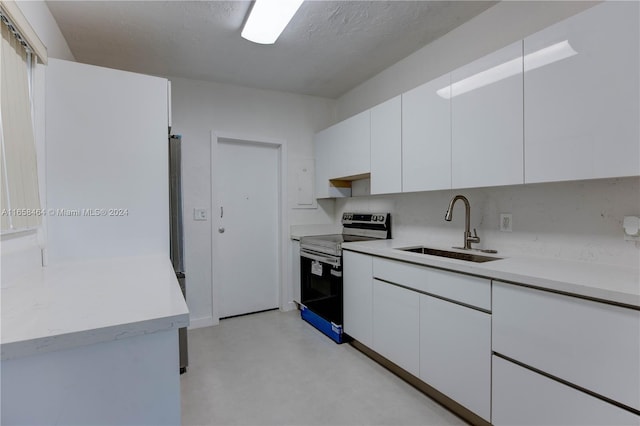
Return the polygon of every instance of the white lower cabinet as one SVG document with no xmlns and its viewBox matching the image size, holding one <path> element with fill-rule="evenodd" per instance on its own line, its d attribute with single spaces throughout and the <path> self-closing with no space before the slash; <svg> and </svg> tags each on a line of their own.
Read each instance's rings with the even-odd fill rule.
<svg viewBox="0 0 640 426">
<path fill-rule="evenodd" d="M 419 376 L 419 355 L 420 293 L 377 280 L 373 280 L 373 349 L 380 354 L 415 376 Z"/>
<path fill-rule="evenodd" d="M 344 251 L 344 326 L 345 332 L 479 417 L 496 425 L 640 425 L 640 311 L 479 277 L 357 253 Z M 461 410 L 458 414 L 470 417 L 468 412 Z"/>
<path fill-rule="evenodd" d="M 292 287 L 293 291 L 292 296 L 293 301 L 299 303 L 301 302 L 301 277 L 300 244 L 300 240 L 292 240 L 291 249 L 291 259 L 292 265 L 291 269 L 292 275 L 291 279 Z"/>
<path fill-rule="evenodd" d="M 495 352 L 595 393 L 619 402 L 636 410 L 640 410 L 640 311 L 612 305 L 494 281 L 493 286 L 493 320 L 492 347 Z"/>
<path fill-rule="evenodd" d="M 487 313 L 425 295 L 420 295 L 420 379 L 486 420 L 490 422 L 491 414 L 491 315 Z"/>
<path fill-rule="evenodd" d="M 487 312 L 491 309 L 491 284 L 490 280 L 387 259 L 373 258 L 373 349 L 380 354 L 485 420 L 491 421 L 491 314 Z"/>
<path fill-rule="evenodd" d="M 640 425 L 640 417 L 630 412 L 542 375 L 498 357 L 493 356 L 493 367 L 492 422 L 495 425 L 533 425 L 537 426 L 550 425 L 580 426 L 591 425 Z"/>
<path fill-rule="evenodd" d="M 372 257 L 370 256 L 353 252 L 343 251 L 343 328 L 345 333 L 368 347 L 372 347 L 372 313 L 373 299 L 372 276 Z"/>
</svg>

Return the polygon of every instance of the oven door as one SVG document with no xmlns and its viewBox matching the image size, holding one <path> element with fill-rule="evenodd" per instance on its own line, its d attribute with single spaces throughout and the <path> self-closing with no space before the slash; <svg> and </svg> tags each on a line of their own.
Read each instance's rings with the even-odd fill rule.
<svg viewBox="0 0 640 426">
<path fill-rule="evenodd" d="M 301 303 L 314 313 L 327 320 L 337 325 L 342 325 L 343 317 L 342 308 L 343 298 L 341 258 L 313 252 L 301 248 Z"/>
</svg>

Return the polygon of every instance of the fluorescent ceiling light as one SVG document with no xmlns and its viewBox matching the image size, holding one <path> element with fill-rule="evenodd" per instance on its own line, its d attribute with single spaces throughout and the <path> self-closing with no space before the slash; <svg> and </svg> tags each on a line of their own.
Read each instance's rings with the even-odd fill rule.
<svg viewBox="0 0 640 426">
<path fill-rule="evenodd" d="M 437 94 L 443 98 L 448 99 L 507 78 L 522 72 L 523 62 L 525 72 L 559 61 L 577 54 L 567 40 L 555 44 L 531 53 L 524 56 L 524 61 L 519 57 L 476 74 L 438 90 Z"/>
<path fill-rule="evenodd" d="M 278 38 L 302 4 L 304 0 L 256 0 L 241 34 L 242 37 L 253 42 L 261 44 L 273 44 Z"/>
</svg>

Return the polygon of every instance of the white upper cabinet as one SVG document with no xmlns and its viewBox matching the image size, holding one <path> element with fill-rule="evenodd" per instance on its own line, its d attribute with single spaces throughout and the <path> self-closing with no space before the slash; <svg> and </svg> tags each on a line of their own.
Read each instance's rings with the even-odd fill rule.
<svg viewBox="0 0 640 426">
<path fill-rule="evenodd" d="M 452 138 L 452 188 L 480 187 L 519 184 L 523 183 L 523 93 L 522 70 L 522 41 L 519 41 L 451 72 Z M 447 87 L 438 93 L 444 97 L 448 96 Z"/>
<path fill-rule="evenodd" d="M 402 110 L 401 97 L 397 96 L 371 109 L 371 194 L 398 193 L 402 191 L 402 131 L 401 127 L 402 117 Z"/>
<path fill-rule="evenodd" d="M 640 91 L 640 42 L 639 25 L 640 5 L 636 2 L 605 2 L 546 29 L 524 40 L 525 140 L 525 183 L 640 175 L 639 95 Z"/>
<path fill-rule="evenodd" d="M 315 179 L 316 198 L 347 197 L 351 195 L 351 189 L 349 185 L 346 187 L 340 186 L 341 182 L 330 182 L 331 180 L 344 181 L 369 177 L 370 171 L 370 137 L 371 133 L 370 124 L 370 109 L 317 133 L 314 139 L 315 163 Z"/>
<path fill-rule="evenodd" d="M 317 198 L 351 195 L 349 190 L 337 190 L 328 183 L 330 179 L 347 181 L 371 176 L 371 194 L 378 194 L 495 186 L 640 175 L 640 3 L 609 1 L 592 7 L 578 14 L 357 115 L 317 134 L 316 141 Z"/>
<path fill-rule="evenodd" d="M 333 164 L 331 179 L 350 178 L 370 173 L 370 109 L 332 126 L 336 137 L 333 155 L 331 159 Z"/>
<path fill-rule="evenodd" d="M 332 173 L 332 168 L 335 149 L 337 142 L 335 127 L 331 127 L 316 134 L 314 140 L 315 164 L 315 194 L 316 198 L 324 198 L 335 197 L 340 195 L 335 188 L 330 185 L 330 181 Z M 348 196 L 350 194 L 344 194 Z"/>
<path fill-rule="evenodd" d="M 451 101 L 449 95 L 450 75 L 448 74 L 402 94 L 402 192 L 451 189 Z M 438 93 L 440 89 L 444 89 L 444 97 Z"/>
</svg>

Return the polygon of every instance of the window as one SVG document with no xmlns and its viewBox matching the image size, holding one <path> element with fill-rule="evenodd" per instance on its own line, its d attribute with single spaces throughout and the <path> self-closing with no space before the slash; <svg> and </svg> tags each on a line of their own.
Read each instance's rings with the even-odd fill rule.
<svg viewBox="0 0 640 426">
<path fill-rule="evenodd" d="M 2 13 L 0 26 L 2 33 L 0 49 L 0 150 L 1 232 L 6 233 L 35 228 L 41 223 L 37 168 L 30 84 L 31 70 L 33 57 L 25 42 L 6 16 Z"/>
</svg>

